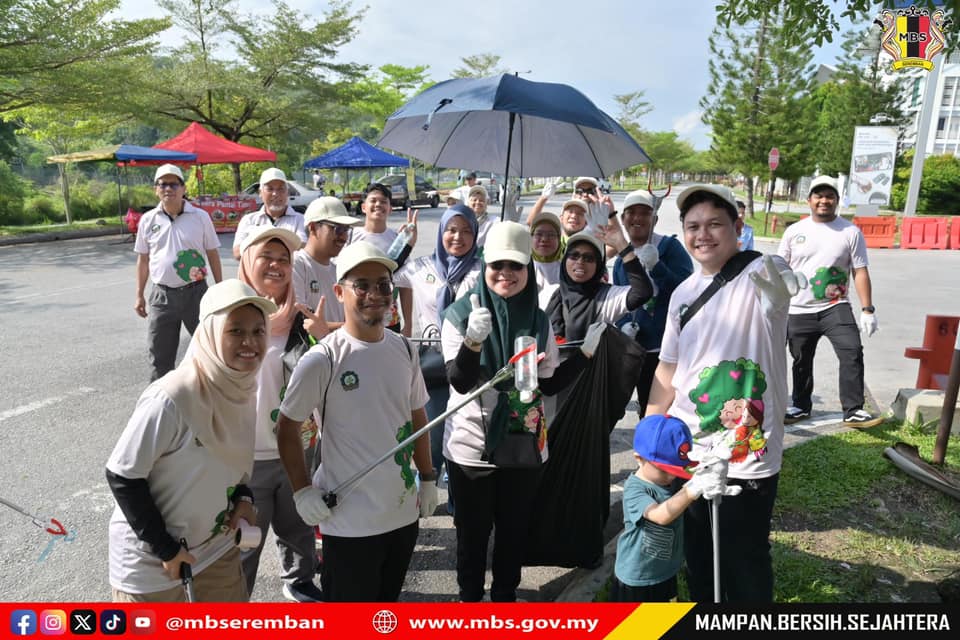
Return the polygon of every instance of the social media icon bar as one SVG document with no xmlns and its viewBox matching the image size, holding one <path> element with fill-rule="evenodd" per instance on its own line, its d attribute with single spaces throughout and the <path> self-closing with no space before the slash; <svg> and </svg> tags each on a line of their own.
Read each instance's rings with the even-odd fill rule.
<svg viewBox="0 0 960 640">
<path fill-rule="evenodd" d="M 106 609 L 101 612 L 100 619 L 100 632 L 105 635 L 121 635 L 126 632 L 127 622 L 126 612 L 123 610 Z"/>
<path fill-rule="evenodd" d="M 67 618 L 65 610 L 54 609 L 41 611 L 39 619 L 39 624 L 40 632 L 44 635 L 62 635 L 66 633 L 67 629 Z"/>
<path fill-rule="evenodd" d="M 131 625 L 130 632 L 135 635 L 141 635 L 154 634 L 156 627 L 156 616 L 154 611 L 150 610 L 134 610 L 130 613 Z"/>
<path fill-rule="evenodd" d="M 23 636 L 32 635 L 37 632 L 37 614 L 32 610 L 15 610 L 11 612 L 10 621 L 10 631 L 13 636 Z"/>
<path fill-rule="evenodd" d="M 96 612 L 93 610 L 71 610 L 69 621 L 71 634 L 78 635 L 93 635 L 96 631 Z"/>
</svg>

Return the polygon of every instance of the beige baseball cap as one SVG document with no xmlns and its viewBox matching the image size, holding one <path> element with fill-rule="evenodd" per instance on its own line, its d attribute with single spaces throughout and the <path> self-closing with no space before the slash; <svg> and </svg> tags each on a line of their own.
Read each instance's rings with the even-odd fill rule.
<svg viewBox="0 0 960 640">
<path fill-rule="evenodd" d="M 604 246 L 602 242 L 590 232 L 582 231 L 571 235 L 567 240 L 567 245 L 568 249 L 578 242 L 587 242 L 593 246 L 596 249 L 600 256 L 600 263 L 603 264 L 604 254 Z"/>
<path fill-rule="evenodd" d="M 265 170 L 261 173 L 259 183 L 262 186 L 273 180 L 280 180 L 286 182 L 287 180 L 285 173 L 281 169 L 274 167 Z"/>
<path fill-rule="evenodd" d="M 695 193 L 705 191 L 713 194 L 719 197 L 729 204 L 736 219 L 738 210 L 735 197 L 730 189 L 724 185 L 710 184 L 696 184 L 685 189 L 677 196 L 677 205 L 682 213 L 684 204 L 689 197 Z"/>
<path fill-rule="evenodd" d="M 316 199 L 309 204 L 304 215 L 304 220 L 305 224 L 316 222 L 324 222 L 335 224 L 350 226 L 359 225 L 362 221 L 349 215 L 343 202 L 338 198 L 330 196 L 323 196 Z"/>
<path fill-rule="evenodd" d="M 486 188 L 480 185 L 475 185 L 469 189 L 467 196 L 468 199 L 475 194 L 482 195 L 483 199 L 486 200 L 488 196 Z"/>
<path fill-rule="evenodd" d="M 172 175 L 176 176 L 183 183 L 184 179 L 182 171 L 179 167 L 173 164 L 164 164 L 157 168 L 155 173 L 154 182 L 160 180 L 163 176 Z"/>
<path fill-rule="evenodd" d="M 253 288 L 238 279 L 225 279 L 209 288 L 201 298 L 199 309 L 199 317 L 201 321 L 208 316 L 222 311 L 227 312 L 244 305 L 251 304 L 257 307 L 267 316 L 277 312 L 277 306 L 271 301 L 256 294 Z"/>
<path fill-rule="evenodd" d="M 808 195 L 813 193 L 816 188 L 823 186 L 827 186 L 831 188 L 839 195 L 838 181 L 833 177 L 825 175 L 820 175 L 822 176 L 815 177 L 811 183 Z"/>
<path fill-rule="evenodd" d="M 277 227 L 270 225 L 263 225 L 254 228 L 242 241 L 240 247 L 241 254 L 247 250 L 252 245 L 266 242 L 272 239 L 280 240 L 288 249 L 292 260 L 294 253 L 301 247 L 303 243 L 299 235 L 288 229 Z"/>
<path fill-rule="evenodd" d="M 589 214 L 589 209 L 587 204 L 585 201 L 577 199 L 572 199 L 563 203 L 561 208 L 561 212 L 565 210 L 570 207 L 575 207 L 579 208 L 583 210 L 585 214 Z"/>
<path fill-rule="evenodd" d="M 526 266 L 531 260 L 532 241 L 530 231 L 525 225 L 509 221 L 502 221 L 493 225 L 487 234 L 484 246 L 484 260 L 486 264 L 502 260 L 512 261 Z"/>
<path fill-rule="evenodd" d="M 593 188 L 598 188 L 599 182 L 595 178 L 586 176 L 582 176 L 577 178 L 574 182 L 574 189 L 584 184 L 590 184 Z"/>
<path fill-rule="evenodd" d="M 363 263 L 370 262 L 381 264 L 386 267 L 392 274 L 397 268 L 397 263 L 389 258 L 385 253 L 371 243 L 364 241 L 359 241 L 348 245 L 342 250 L 337 258 L 336 269 L 337 281 L 342 280 L 353 269 Z"/>
<path fill-rule="evenodd" d="M 653 208 L 653 196 L 646 190 L 641 189 L 631 192 L 626 197 L 622 209 L 624 211 L 630 207 L 636 205 L 644 205 Z"/>
</svg>

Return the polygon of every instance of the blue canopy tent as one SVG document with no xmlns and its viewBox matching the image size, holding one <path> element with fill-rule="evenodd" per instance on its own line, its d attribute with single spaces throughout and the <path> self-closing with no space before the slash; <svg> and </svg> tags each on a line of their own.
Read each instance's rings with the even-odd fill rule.
<svg viewBox="0 0 960 640">
<path fill-rule="evenodd" d="M 74 162 L 103 161 L 110 161 L 117 162 L 118 209 L 123 229 L 123 214 L 121 189 L 120 166 L 126 167 L 127 163 L 133 161 L 145 161 L 183 163 L 189 163 L 196 159 L 196 154 L 127 144 L 119 144 L 90 150 L 52 156 L 46 159 L 47 163 L 55 163 L 60 165 L 61 180 L 65 180 L 65 170 L 63 164 Z M 65 196 L 65 208 L 69 207 Z"/>
<path fill-rule="evenodd" d="M 321 155 L 306 161 L 304 165 L 304 169 L 344 169 L 347 173 L 345 177 L 344 185 L 349 185 L 349 170 L 354 169 L 368 169 L 368 182 L 372 181 L 372 168 L 400 167 L 407 167 L 411 164 L 408 159 L 393 155 L 368 143 L 360 137 L 354 136 L 344 144 Z M 360 201 L 355 204 L 359 213 Z M 344 201 L 349 210 L 349 199 Z M 344 193 L 345 197 L 348 191 L 345 187 Z"/>
</svg>

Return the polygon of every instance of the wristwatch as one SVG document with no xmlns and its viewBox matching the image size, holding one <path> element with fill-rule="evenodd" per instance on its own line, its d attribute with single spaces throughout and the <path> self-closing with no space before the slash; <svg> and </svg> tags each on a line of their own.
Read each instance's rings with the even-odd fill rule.
<svg viewBox="0 0 960 640">
<path fill-rule="evenodd" d="M 472 350 L 476 350 L 482 346 L 482 342 L 475 341 L 470 338 L 465 336 L 463 342 L 465 346 Z"/>
<path fill-rule="evenodd" d="M 874 313 L 876 308 L 872 305 L 868 305 L 870 306 L 866 306 L 862 307 L 862 311 L 865 312 L 870 313 Z"/>
<path fill-rule="evenodd" d="M 623 259 L 630 255 L 634 253 L 634 248 L 632 244 L 628 244 L 624 249 L 618 252 L 618 256 Z"/>
<path fill-rule="evenodd" d="M 419 473 L 419 477 L 421 481 L 425 481 L 427 482 L 432 481 L 436 481 L 437 477 L 436 470 L 432 469 L 426 473 Z"/>
</svg>

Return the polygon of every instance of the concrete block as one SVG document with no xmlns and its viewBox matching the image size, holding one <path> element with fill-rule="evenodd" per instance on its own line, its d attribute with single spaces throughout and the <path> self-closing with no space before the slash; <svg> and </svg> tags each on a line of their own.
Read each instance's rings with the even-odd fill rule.
<svg viewBox="0 0 960 640">
<path fill-rule="evenodd" d="M 940 390 L 922 389 L 899 389 L 898 394 L 890 407 L 896 419 L 927 423 L 931 421 L 939 421 L 944 402 L 944 392 Z M 951 428 L 951 434 L 960 434 L 960 400 L 958 400 Z"/>
</svg>

